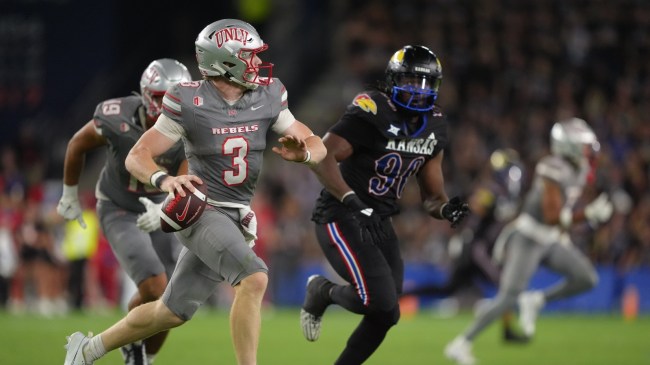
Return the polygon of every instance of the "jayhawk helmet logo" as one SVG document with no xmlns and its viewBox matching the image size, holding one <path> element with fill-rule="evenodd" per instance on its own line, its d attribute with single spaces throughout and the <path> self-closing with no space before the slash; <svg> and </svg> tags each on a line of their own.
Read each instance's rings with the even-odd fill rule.
<svg viewBox="0 0 650 365">
<path fill-rule="evenodd" d="M 403 48 L 395 52 L 389 61 L 389 63 L 394 65 L 389 65 L 389 69 L 391 67 L 397 68 L 403 66 L 404 59 L 405 55 L 405 49 L 407 48 Z M 433 68 L 434 72 L 441 73 L 442 67 L 439 58 L 435 57 L 434 56 L 434 60 L 436 64 L 437 65 Z"/>
<path fill-rule="evenodd" d="M 360 108 L 366 112 L 370 112 L 375 115 L 377 114 L 377 106 L 375 102 L 371 99 L 369 95 L 365 94 L 358 94 L 353 101 L 353 105 L 360 107 Z"/>
<path fill-rule="evenodd" d="M 390 60 L 391 63 L 394 63 L 398 65 L 401 65 L 403 61 L 404 57 L 404 49 L 401 49 L 396 52 L 393 55 Z"/>
</svg>

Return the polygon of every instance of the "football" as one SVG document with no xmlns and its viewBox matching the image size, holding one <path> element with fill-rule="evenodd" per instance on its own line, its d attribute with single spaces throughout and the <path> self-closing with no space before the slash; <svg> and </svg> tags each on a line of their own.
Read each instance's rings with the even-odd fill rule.
<svg viewBox="0 0 650 365">
<path fill-rule="evenodd" d="M 190 226 L 197 221 L 203 212 L 207 204 L 207 184 L 195 185 L 196 191 L 192 194 L 187 187 L 183 187 L 186 194 L 184 198 L 176 192 L 167 196 L 161 207 L 160 215 L 162 232 L 174 232 L 182 230 Z"/>
</svg>

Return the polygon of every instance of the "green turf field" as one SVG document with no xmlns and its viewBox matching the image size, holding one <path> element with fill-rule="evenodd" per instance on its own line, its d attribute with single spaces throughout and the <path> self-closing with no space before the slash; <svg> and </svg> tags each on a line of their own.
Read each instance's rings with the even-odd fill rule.
<svg viewBox="0 0 650 365">
<path fill-rule="evenodd" d="M 545 315 L 539 320 L 537 337 L 528 345 L 504 345 L 499 335 L 500 325 L 495 323 L 475 341 L 474 351 L 481 365 L 547 365 L 650 365 L 650 317 L 643 317 L 633 322 L 624 322 L 619 315 Z M 259 358 L 259 365 L 309 365 L 332 364 L 358 320 L 356 316 L 334 307 L 325 315 L 322 336 L 316 343 L 310 343 L 303 339 L 299 325 L 297 309 L 292 309 L 264 312 Z M 63 364 L 65 335 L 77 330 L 99 332 L 120 317 L 119 313 L 104 315 L 71 315 L 65 318 L 45 319 L 29 315 L 13 316 L 0 311 L 0 365 L 17 365 Z M 452 364 L 442 356 L 443 346 L 468 324 L 471 319 L 469 314 L 443 319 L 422 311 L 417 317 L 405 318 L 391 331 L 380 349 L 366 363 L 370 365 Z M 227 313 L 220 311 L 200 310 L 192 321 L 173 331 L 156 361 L 155 365 L 200 364 L 235 364 L 229 336 Z M 122 364 L 120 354 L 114 351 L 95 364 Z"/>
</svg>

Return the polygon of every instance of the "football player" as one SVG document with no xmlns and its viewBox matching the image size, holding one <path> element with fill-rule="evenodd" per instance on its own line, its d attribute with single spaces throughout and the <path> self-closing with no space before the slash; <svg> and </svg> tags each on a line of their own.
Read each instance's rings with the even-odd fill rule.
<svg viewBox="0 0 650 365">
<path fill-rule="evenodd" d="M 168 90 L 163 101 L 163 111 L 155 125 L 144 134 L 131 150 L 126 159 L 126 167 L 139 181 L 153 185 L 166 192 L 176 192 L 185 197 L 184 186 L 194 193 L 194 184 L 207 184 L 208 206 L 194 224 L 174 234 L 184 245 L 169 283 L 161 299 L 135 308 L 124 318 L 97 336 L 87 337 L 78 331 L 69 337 L 65 365 L 90 364 L 108 351 L 180 325 L 191 319 L 198 309 L 210 296 L 221 282 L 229 282 L 235 292 L 230 313 L 230 328 L 237 363 L 241 365 L 257 365 L 257 352 L 261 323 L 261 307 L 268 280 L 268 268 L 252 249 L 255 235 L 254 216 L 250 208 L 267 143 L 267 136 L 272 132 L 279 134 L 280 145 L 271 149 L 285 160 L 311 165 L 317 163 L 325 156 L 326 150 L 321 140 L 306 125 L 296 120 L 288 108 L 287 90 L 279 79 L 271 77 L 272 64 L 263 62 L 258 55 L 269 47 L 250 24 L 237 19 L 223 19 L 210 24 L 201 31 L 195 42 L 196 57 L 203 81 L 177 83 Z M 189 174 L 173 175 L 160 170 L 154 161 L 181 140 L 184 144 L 189 163 Z"/>
<path fill-rule="evenodd" d="M 567 231 L 574 223 L 587 221 L 592 226 L 606 222 L 614 210 L 606 195 L 601 195 L 582 209 L 574 209 L 574 205 L 581 195 L 592 168 L 591 162 L 600 146 L 595 134 L 584 120 L 576 118 L 556 122 L 550 131 L 551 154 L 542 158 L 537 164 L 531 187 L 525 197 L 522 208 L 517 218 L 503 229 L 498 238 L 507 245 L 507 255 L 497 295 L 488 303 L 468 329 L 448 344 L 444 351 L 446 356 L 460 364 L 469 365 L 476 363 L 471 348 L 472 342 L 478 334 L 496 318 L 520 303 L 520 323 L 525 335 L 533 336 L 535 328 L 535 318 L 545 302 L 575 295 L 593 288 L 597 282 L 597 273 L 587 257 L 577 248 L 571 244 Z M 546 290 L 520 294 L 526 289 L 530 279 L 541 263 L 564 276 L 565 280 Z"/>
<path fill-rule="evenodd" d="M 191 76 L 183 64 L 173 59 L 164 58 L 152 61 L 142 74 L 140 82 L 140 94 L 107 100 L 98 104 L 92 119 L 76 132 L 69 142 L 64 160 L 63 194 L 57 206 L 57 212 L 67 220 L 76 220 L 85 228 L 77 192 L 86 154 L 100 147 L 107 147 L 106 160 L 96 186 L 97 210 L 101 228 L 121 266 L 137 286 L 137 291 L 128 303 L 129 310 L 160 297 L 174 268 L 180 249 L 180 244 L 174 236 L 161 232 L 158 215 L 159 205 L 167 194 L 150 184 L 140 182 L 125 167 L 125 157 L 140 137 L 153 126 L 162 109 L 162 98 L 169 87 L 179 82 L 191 81 Z M 151 363 L 163 344 L 168 332 L 162 332 L 144 341 L 128 345 L 120 348 L 126 364 L 142 364 Z M 176 143 L 168 152 L 156 158 L 156 164 L 161 169 L 174 173 L 187 171 L 187 164 L 182 143 Z"/>
<path fill-rule="evenodd" d="M 503 227 L 515 217 L 519 209 L 523 176 L 523 164 L 520 160 L 517 151 L 510 149 L 497 149 L 490 156 L 485 178 L 474 191 L 469 199 L 469 207 L 473 214 L 467 219 L 457 239 L 451 240 L 449 247 L 450 256 L 454 258 L 453 265 L 450 271 L 449 277 L 445 283 L 436 285 L 428 285 L 405 290 L 404 295 L 425 295 L 439 297 L 451 296 L 459 290 L 465 287 L 471 287 L 476 279 L 483 280 L 498 286 L 500 275 L 500 269 L 497 260 L 493 257 L 493 253 L 500 256 L 499 252 L 494 252 L 496 239 Z M 503 315 L 503 338 L 506 342 L 517 343 L 524 343 L 528 341 L 527 337 L 517 332 L 513 323 L 514 318 L 509 311 Z"/>
<path fill-rule="evenodd" d="M 338 286 L 320 275 L 309 278 L 300 317 L 303 333 L 307 340 L 314 341 L 319 338 L 323 313 L 330 304 L 337 304 L 350 311 L 364 316 L 335 363 L 348 365 L 364 363 L 379 346 L 390 328 L 397 323 L 400 316 L 398 298 L 402 290 L 404 268 L 398 241 L 391 222 L 391 217 L 399 212 L 397 203 L 409 177 L 415 176 L 419 184 L 424 206 L 429 215 L 437 219 L 447 219 L 454 228 L 468 213 L 468 205 L 457 197 L 449 200 L 445 192 L 442 170 L 443 152 L 448 138 L 446 121 L 440 109 L 435 103 L 442 78 L 441 65 L 436 55 L 426 47 L 408 45 L 394 53 L 385 72 L 385 80 L 374 89 L 365 91 L 357 95 L 339 120 L 323 138 L 328 152 L 322 163 L 312 168 L 324 186 L 313 213 L 318 241 L 326 257 L 337 273 L 350 284 Z"/>
</svg>

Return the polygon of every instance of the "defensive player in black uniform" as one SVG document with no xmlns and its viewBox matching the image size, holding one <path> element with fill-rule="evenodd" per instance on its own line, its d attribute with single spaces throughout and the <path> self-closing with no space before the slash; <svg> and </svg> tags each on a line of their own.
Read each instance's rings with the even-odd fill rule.
<svg viewBox="0 0 650 365">
<path fill-rule="evenodd" d="M 352 312 L 362 314 L 363 318 L 334 364 L 361 364 L 374 353 L 391 327 L 397 323 L 400 316 L 398 298 L 402 290 L 404 268 L 397 238 L 389 218 L 399 213 L 397 203 L 410 176 L 415 175 L 418 180 L 425 209 L 433 218 L 449 220 L 454 228 L 468 213 L 468 205 L 456 197 L 449 200 L 445 192 L 442 170 L 443 151 L 448 139 L 446 122 L 440 109 L 434 105 L 442 77 L 440 62 L 433 52 L 422 46 L 405 46 L 394 54 L 388 64 L 384 81 L 375 89 L 358 94 L 339 121 L 329 130 L 324 139 L 328 152 L 325 159 L 313 169 L 325 188 L 318 199 L 312 219 L 317 223 L 316 232 L 320 246 L 331 265 L 350 285 L 337 285 L 321 276 L 311 276 L 308 281 L 305 300 L 301 312 L 301 323 L 304 336 L 310 341 L 316 341 L 320 334 L 321 319 L 328 305 L 335 303 Z"/>
<path fill-rule="evenodd" d="M 498 149 L 492 153 L 484 177 L 469 199 L 469 204 L 473 214 L 466 220 L 458 240 L 451 241 L 449 250 L 455 258 L 448 278 L 444 283 L 428 285 L 405 290 L 404 295 L 447 297 L 466 287 L 471 287 L 475 280 L 483 280 L 498 286 L 500 278 L 499 258 L 494 256 L 502 256 L 502 247 L 495 249 L 495 243 L 502 228 L 516 216 L 520 205 L 523 177 L 523 165 L 516 151 L 511 149 Z M 513 343 L 524 343 L 528 341 L 528 337 L 518 333 L 514 328 L 512 312 L 507 312 L 503 317 L 503 340 Z"/>
</svg>

